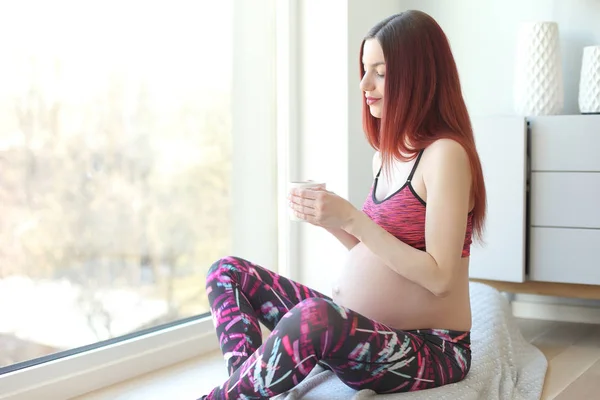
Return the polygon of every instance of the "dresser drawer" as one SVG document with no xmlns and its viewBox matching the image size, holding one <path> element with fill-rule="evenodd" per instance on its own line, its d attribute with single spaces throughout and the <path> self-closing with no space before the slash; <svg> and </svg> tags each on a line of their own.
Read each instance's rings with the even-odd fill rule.
<svg viewBox="0 0 600 400">
<path fill-rule="evenodd" d="M 534 281 L 557 282 L 579 284 L 589 284 L 600 285 L 600 254 L 597 249 L 600 242 L 600 230 L 590 229 L 544 228 L 531 228 L 530 235 L 530 263 L 529 267 L 530 280 Z"/>
<path fill-rule="evenodd" d="M 584 173 L 568 172 L 562 173 L 540 172 L 532 172 L 530 188 L 531 198 L 530 208 L 531 225 L 536 226 L 566 227 L 581 228 L 600 228 L 600 173 Z"/>
<path fill-rule="evenodd" d="M 531 171 L 591 171 L 600 172 L 600 115 L 569 115 L 567 116 L 553 116 L 527 117 L 530 123 L 531 135 L 530 149 L 531 153 Z"/>
</svg>

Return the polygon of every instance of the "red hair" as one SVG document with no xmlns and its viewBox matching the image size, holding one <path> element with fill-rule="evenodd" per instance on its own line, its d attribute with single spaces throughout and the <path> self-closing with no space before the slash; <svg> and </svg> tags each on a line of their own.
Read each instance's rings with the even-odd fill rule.
<svg viewBox="0 0 600 400">
<path fill-rule="evenodd" d="M 414 158 L 418 152 L 437 140 L 443 138 L 452 139 L 462 145 L 469 157 L 472 177 L 472 194 L 474 198 L 473 227 L 475 235 L 481 239 L 486 211 L 486 192 L 480 160 L 477 152 L 470 119 L 462 94 L 458 72 L 447 37 L 435 20 L 425 12 L 410 10 L 387 18 L 374 27 L 365 38 L 361 46 L 359 63 L 361 78 L 365 73 L 362 61 L 365 40 L 376 39 L 382 48 L 386 65 L 382 114 L 380 119 L 373 117 L 363 96 L 363 127 L 369 144 L 381 154 L 384 168 L 388 168 L 394 159 L 406 161 Z"/>
</svg>

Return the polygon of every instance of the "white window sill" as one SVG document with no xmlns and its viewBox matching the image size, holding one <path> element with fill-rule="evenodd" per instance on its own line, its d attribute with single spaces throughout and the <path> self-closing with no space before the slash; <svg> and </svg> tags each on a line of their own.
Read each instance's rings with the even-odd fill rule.
<svg viewBox="0 0 600 400">
<path fill-rule="evenodd" d="M 74 400 L 150 400 L 155 399 L 166 400 L 194 400 L 208 393 L 216 386 L 224 382 L 228 376 L 225 362 L 220 350 L 215 350 L 196 357 L 119 383 L 70 399 Z M 261 324 L 263 341 L 267 339 L 270 332 Z"/>
<path fill-rule="evenodd" d="M 115 387 L 123 382 L 133 381 L 157 372 L 166 371 L 175 366 L 182 365 L 190 360 L 197 360 L 218 350 L 218 344 L 210 318 L 204 318 L 164 329 L 81 353 L 22 369 L 0 376 L 0 400 L 25 400 L 43 398 L 50 400 L 61 400 L 70 399 L 107 388 Z M 197 375 L 196 382 L 205 381 Z"/>
<path fill-rule="evenodd" d="M 221 353 L 217 351 L 203 356 L 126 381 L 73 399 L 72 400 L 140 400 L 164 399 L 175 400 L 194 400 L 205 394 L 224 381 L 227 377 L 227 371 Z"/>
</svg>

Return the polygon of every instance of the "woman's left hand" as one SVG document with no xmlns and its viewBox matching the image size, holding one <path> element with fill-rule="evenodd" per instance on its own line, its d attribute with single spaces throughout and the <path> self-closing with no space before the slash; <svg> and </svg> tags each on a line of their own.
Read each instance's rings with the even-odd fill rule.
<svg viewBox="0 0 600 400">
<path fill-rule="evenodd" d="M 318 188 L 299 188 L 291 190 L 289 198 L 290 205 L 297 217 L 314 225 L 326 228 L 339 228 L 344 229 L 358 210 L 348 201 L 332 192 Z"/>
</svg>

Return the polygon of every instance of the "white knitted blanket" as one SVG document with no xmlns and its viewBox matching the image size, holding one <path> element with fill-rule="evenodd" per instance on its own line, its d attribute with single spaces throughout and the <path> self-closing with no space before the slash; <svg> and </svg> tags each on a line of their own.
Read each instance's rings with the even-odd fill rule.
<svg viewBox="0 0 600 400">
<path fill-rule="evenodd" d="M 379 395 L 370 390 L 355 391 L 343 384 L 332 372 L 317 366 L 304 381 L 285 394 L 274 397 L 278 400 L 457 400 L 540 400 L 547 367 L 547 360 L 540 350 L 525 340 L 521 334 L 512 315 L 508 301 L 496 289 L 484 284 L 472 282 L 470 287 L 473 324 L 471 333 L 472 365 L 469 374 L 463 381 L 437 388 L 408 393 Z"/>
</svg>

